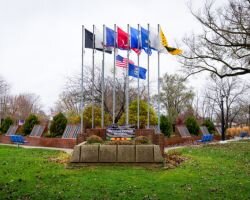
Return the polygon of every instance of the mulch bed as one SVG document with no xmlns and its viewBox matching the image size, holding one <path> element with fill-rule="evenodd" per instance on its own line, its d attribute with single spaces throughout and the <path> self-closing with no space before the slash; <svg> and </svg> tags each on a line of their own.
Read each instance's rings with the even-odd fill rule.
<svg viewBox="0 0 250 200">
<path fill-rule="evenodd" d="M 182 156 L 180 152 L 176 152 L 175 151 L 165 154 L 164 155 L 165 160 L 165 164 L 164 168 L 168 169 L 172 169 L 177 167 L 185 161 L 187 160 L 187 158 L 183 156 Z"/>
</svg>

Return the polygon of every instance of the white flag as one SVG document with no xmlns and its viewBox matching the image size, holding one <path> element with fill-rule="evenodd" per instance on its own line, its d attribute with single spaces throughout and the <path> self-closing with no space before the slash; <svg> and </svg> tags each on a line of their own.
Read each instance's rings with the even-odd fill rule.
<svg viewBox="0 0 250 200">
<path fill-rule="evenodd" d="M 102 49 L 103 47 L 103 36 L 102 31 L 101 31 L 95 27 L 95 48 L 97 48 Z"/>
<path fill-rule="evenodd" d="M 150 47 L 161 53 L 167 53 L 167 52 L 166 48 L 162 45 L 160 39 L 160 35 L 158 33 L 157 29 L 153 27 L 150 27 L 149 29 L 149 33 Z"/>
</svg>

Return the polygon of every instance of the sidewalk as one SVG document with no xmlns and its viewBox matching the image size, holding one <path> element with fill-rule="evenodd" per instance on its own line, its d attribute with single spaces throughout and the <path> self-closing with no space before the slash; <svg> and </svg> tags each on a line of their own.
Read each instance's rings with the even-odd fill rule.
<svg viewBox="0 0 250 200">
<path fill-rule="evenodd" d="M 201 144 L 192 145 L 188 144 L 190 145 L 182 145 L 178 146 L 166 147 L 164 149 L 164 153 L 167 153 L 168 151 L 182 148 L 191 147 L 200 147 L 203 145 Z"/>
<path fill-rule="evenodd" d="M 24 145 L 20 145 L 18 146 L 22 148 L 33 149 L 40 149 L 53 150 L 57 150 L 66 152 L 67 154 L 71 154 L 73 151 L 73 149 L 66 148 L 62 148 L 48 147 L 32 146 Z M 6 146 L 10 146 L 17 147 L 17 145 L 15 144 L 6 144 L 0 143 L 0 145 Z"/>
</svg>

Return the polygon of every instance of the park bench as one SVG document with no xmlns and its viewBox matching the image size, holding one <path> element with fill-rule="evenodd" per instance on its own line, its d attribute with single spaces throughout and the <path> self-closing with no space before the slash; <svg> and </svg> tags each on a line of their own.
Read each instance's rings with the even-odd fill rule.
<svg viewBox="0 0 250 200">
<path fill-rule="evenodd" d="M 23 144 L 27 143 L 27 142 L 23 136 L 19 135 L 10 135 L 10 139 L 12 143 L 17 144 L 19 148 L 20 143 L 21 144 Z"/>
<path fill-rule="evenodd" d="M 244 137 L 248 137 L 248 132 L 242 131 L 244 132 L 240 132 L 239 137 L 244 138 Z"/>
<path fill-rule="evenodd" d="M 211 142 L 213 139 L 213 135 L 211 134 L 204 134 L 201 139 L 202 140 L 197 140 L 197 142 Z"/>
</svg>

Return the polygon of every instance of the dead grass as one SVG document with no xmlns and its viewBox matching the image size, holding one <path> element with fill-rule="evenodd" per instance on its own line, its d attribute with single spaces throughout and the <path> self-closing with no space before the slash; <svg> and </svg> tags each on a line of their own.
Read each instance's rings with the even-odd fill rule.
<svg viewBox="0 0 250 200">
<path fill-rule="evenodd" d="M 250 133 L 250 131 L 248 126 L 243 126 L 245 127 L 238 127 L 228 128 L 226 131 L 226 135 L 233 137 L 235 136 L 239 136 L 241 132 L 248 132 L 249 135 Z"/>
<path fill-rule="evenodd" d="M 63 164 L 65 164 L 69 163 L 69 162 L 71 155 L 70 155 L 66 153 L 63 152 L 59 153 L 59 155 L 55 157 L 50 157 L 47 159 L 51 162 Z"/>
</svg>

